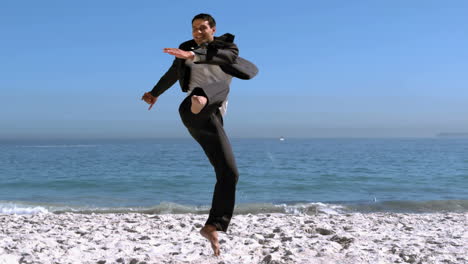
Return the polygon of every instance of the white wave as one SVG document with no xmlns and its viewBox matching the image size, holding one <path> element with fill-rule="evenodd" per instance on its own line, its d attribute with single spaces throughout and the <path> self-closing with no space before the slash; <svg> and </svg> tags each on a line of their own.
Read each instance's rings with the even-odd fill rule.
<svg viewBox="0 0 468 264">
<path fill-rule="evenodd" d="M 14 214 L 25 215 L 34 214 L 49 213 L 49 212 L 46 208 L 39 206 L 24 206 L 13 204 L 0 204 L 0 214 Z"/>
<path fill-rule="evenodd" d="M 163 202 L 158 205 L 150 207 L 102 207 L 80 206 L 34 204 L 15 202 L 0 201 L 0 214 L 29 214 L 52 213 L 68 212 L 77 213 L 138 213 L 161 214 L 179 214 L 192 213 L 196 214 L 205 213 L 209 213 L 209 205 L 201 206 L 185 205 L 169 202 Z M 318 203 L 277 204 L 265 203 L 256 203 L 238 204 L 235 209 L 235 214 L 247 214 L 276 213 L 297 214 L 295 215 L 308 214 L 341 214 L 346 208 L 340 205 L 334 204 L 327 204 L 318 202 Z"/>
<path fill-rule="evenodd" d="M 278 207 L 282 207 L 286 213 L 291 214 L 309 214 L 313 213 L 318 214 L 318 213 L 333 214 L 338 214 L 342 212 L 344 208 L 343 206 L 334 204 L 326 204 L 318 202 L 316 203 L 310 203 L 302 204 L 288 205 L 284 204 L 276 205 Z"/>
<path fill-rule="evenodd" d="M 340 205 L 334 204 L 329 204 L 317 203 L 317 204 L 319 207 L 319 211 L 328 214 L 338 214 L 342 213 L 345 208 L 345 207 Z"/>
</svg>

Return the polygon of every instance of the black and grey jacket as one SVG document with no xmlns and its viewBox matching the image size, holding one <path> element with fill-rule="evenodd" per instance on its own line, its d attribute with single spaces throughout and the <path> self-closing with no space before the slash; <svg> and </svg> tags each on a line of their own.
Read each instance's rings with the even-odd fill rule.
<svg viewBox="0 0 468 264">
<path fill-rule="evenodd" d="M 212 42 L 203 47 L 198 46 L 193 39 L 185 42 L 180 45 L 179 48 L 186 51 L 192 51 L 197 55 L 198 59 L 195 63 L 219 65 L 224 72 L 235 77 L 246 80 L 255 77 L 258 72 L 257 67 L 249 61 L 238 56 L 238 49 L 234 42 L 234 35 L 228 33 L 216 38 Z M 175 58 L 171 66 L 154 87 L 151 92 L 153 96 L 157 97 L 177 82 L 178 80 L 183 92 L 187 92 L 189 87 L 190 77 L 190 67 L 186 66 L 184 59 Z"/>
</svg>

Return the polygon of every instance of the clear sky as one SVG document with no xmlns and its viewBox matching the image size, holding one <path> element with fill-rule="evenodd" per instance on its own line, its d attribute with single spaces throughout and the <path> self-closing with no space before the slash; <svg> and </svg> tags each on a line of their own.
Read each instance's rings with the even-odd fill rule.
<svg viewBox="0 0 468 264">
<path fill-rule="evenodd" d="M 229 32 L 235 35 L 241 56 L 253 61 L 261 71 L 253 81 L 233 80 L 225 123 L 229 136 L 237 137 L 430 137 L 440 132 L 468 132 L 468 1 L 397 0 L 387 1 L 243 1 L 59 1 L 7 1 L 0 2 L 0 138 L 32 137 L 189 137 L 178 116 L 178 107 L 185 95 L 177 84 L 163 94 L 150 112 L 140 98 L 144 92 L 149 91 L 171 64 L 173 57 L 162 52 L 164 47 L 176 47 L 182 42 L 191 38 L 191 20 L 194 15 L 203 12 L 212 14 L 217 21 L 217 35 Z"/>
</svg>

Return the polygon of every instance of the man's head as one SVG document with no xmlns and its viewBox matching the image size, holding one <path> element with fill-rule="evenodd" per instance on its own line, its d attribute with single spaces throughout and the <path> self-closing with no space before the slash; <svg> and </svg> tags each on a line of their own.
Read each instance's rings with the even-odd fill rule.
<svg viewBox="0 0 468 264">
<path fill-rule="evenodd" d="M 216 23 L 214 19 L 211 15 L 202 13 L 197 15 L 192 19 L 192 35 L 196 43 L 199 45 L 203 43 L 208 43 L 214 40 L 214 34 L 216 30 Z"/>
</svg>

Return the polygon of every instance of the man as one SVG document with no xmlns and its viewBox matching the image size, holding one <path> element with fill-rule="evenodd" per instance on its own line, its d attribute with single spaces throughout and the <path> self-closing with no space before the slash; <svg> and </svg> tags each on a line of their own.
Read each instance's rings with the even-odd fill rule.
<svg viewBox="0 0 468 264">
<path fill-rule="evenodd" d="M 243 79 L 249 79 L 254 77 L 258 71 L 255 65 L 238 56 L 238 47 L 233 43 L 234 35 L 226 34 L 220 37 L 215 37 L 216 23 L 213 17 L 207 14 L 198 14 L 192 20 L 192 33 L 193 39 L 183 43 L 177 48 L 164 48 L 163 52 L 175 56 L 172 65 L 150 92 L 145 93 L 142 99 L 152 107 L 162 93 L 178 81 L 183 91 L 189 93 L 179 108 L 181 119 L 191 135 L 201 146 L 215 170 L 217 181 L 215 187 L 212 203 L 208 219 L 200 232 L 202 236 L 209 240 L 216 256 L 220 255 L 220 249 L 217 231 L 226 231 L 232 217 L 235 203 L 235 191 L 238 178 L 238 172 L 231 146 L 223 127 L 223 115 L 226 110 L 230 82 L 233 76 Z"/>
</svg>

